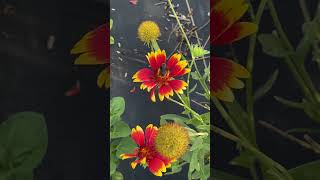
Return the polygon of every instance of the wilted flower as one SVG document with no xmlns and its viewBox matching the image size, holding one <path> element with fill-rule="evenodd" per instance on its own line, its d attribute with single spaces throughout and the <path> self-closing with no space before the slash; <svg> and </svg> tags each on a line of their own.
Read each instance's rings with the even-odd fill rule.
<svg viewBox="0 0 320 180">
<path fill-rule="evenodd" d="M 185 81 L 174 79 L 177 77 L 182 76 L 190 72 L 190 69 L 185 67 L 188 65 L 187 60 L 181 60 L 181 54 L 174 54 L 170 57 L 168 61 L 166 61 L 166 54 L 164 50 L 159 49 L 155 52 L 148 53 L 147 58 L 151 68 L 144 68 L 135 73 L 132 78 L 134 82 L 142 82 L 140 89 L 147 89 L 149 93 L 151 91 L 150 97 L 153 102 L 156 102 L 155 93 L 156 88 L 158 91 L 160 101 L 163 101 L 164 97 L 168 98 L 173 95 L 173 92 L 183 94 L 183 90 L 185 90 L 188 85 Z"/>
</svg>

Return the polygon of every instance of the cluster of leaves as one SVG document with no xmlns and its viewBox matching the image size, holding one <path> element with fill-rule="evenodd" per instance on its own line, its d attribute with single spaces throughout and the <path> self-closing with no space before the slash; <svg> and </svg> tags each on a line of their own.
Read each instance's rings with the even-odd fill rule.
<svg viewBox="0 0 320 180">
<path fill-rule="evenodd" d="M 125 110 L 125 102 L 124 98 L 120 97 L 115 97 L 111 99 L 110 104 L 110 177 L 114 180 L 122 180 L 124 176 L 120 173 L 122 172 L 117 171 L 117 168 L 120 162 L 120 154 L 125 153 L 131 152 L 136 146 L 136 145 L 132 140 L 130 136 L 131 130 L 127 123 L 124 122 L 121 117 Z"/>
<path fill-rule="evenodd" d="M 320 15 L 318 14 L 312 21 L 306 22 L 302 25 L 303 36 L 300 41 L 298 45 L 294 48 L 285 39 L 287 38 L 284 34 L 280 35 L 278 34 L 278 30 L 274 30 L 272 33 L 266 34 L 261 34 L 258 36 L 264 52 L 270 56 L 281 59 L 287 64 L 298 84 L 301 90 L 305 97 L 302 98 L 300 102 L 296 102 L 280 97 L 275 97 L 276 100 L 286 106 L 303 110 L 311 119 L 318 123 L 320 122 L 320 114 L 318 110 L 320 107 L 320 93 L 316 89 L 307 72 L 305 66 L 305 62 L 309 57 L 312 50 L 312 56 L 314 61 L 318 64 L 320 70 L 320 63 L 319 59 L 320 55 L 318 45 L 320 41 Z"/>
<path fill-rule="evenodd" d="M 0 180 L 33 180 L 33 172 L 36 167 L 40 164 L 45 154 L 47 149 L 48 141 L 47 129 L 44 117 L 40 114 L 32 112 L 21 112 L 11 116 L 5 121 L 0 125 Z"/>
<path fill-rule="evenodd" d="M 201 115 L 202 122 L 195 118 L 190 119 L 186 117 L 181 116 L 174 114 L 170 114 L 162 115 L 160 119 L 160 125 L 167 123 L 174 122 L 181 125 L 186 128 L 189 132 L 190 138 L 190 146 L 188 150 L 184 156 L 180 159 L 173 163 L 171 167 L 171 171 L 165 174 L 168 175 L 178 173 L 182 170 L 183 165 L 189 165 L 188 172 L 188 179 L 198 179 L 205 180 L 210 177 L 210 112 Z"/>
</svg>

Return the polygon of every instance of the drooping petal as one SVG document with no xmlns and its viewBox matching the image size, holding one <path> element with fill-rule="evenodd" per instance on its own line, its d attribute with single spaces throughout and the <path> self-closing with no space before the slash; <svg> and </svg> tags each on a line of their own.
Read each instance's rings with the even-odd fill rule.
<svg viewBox="0 0 320 180">
<path fill-rule="evenodd" d="M 97 83 L 98 87 L 100 87 L 101 88 L 104 84 L 105 88 L 109 88 L 110 86 L 110 67 L 108 67 L 106 68 L 100 72 L 99 76 L 98 74 Z"/>
<path fill-rule="evenodd" d="M 144 158 L 140 158 L 132 162 L 131 165 L 132 169 L 135 169 L 137 164 L 142 164 L 142 165 L 146 163 L 146 157 L 142 157 Z"/>
<path fill-rule="evenodd" d="M 257 31 L 258 27 L 256 24 L 247 22 L 239 22 L 234 24 L 218 38 L 213 42 L 213 45 L 217 45 L 230 44 L 241 39 L 254 33 Z"/>
<path fill-rule="evenodd" d="M 167 85 L 162 85 L 159 89 L 159 97 L 160 101 L 163 101 L 164 97 L 169 98 L 171 96 L 173 96 L 173 88 L 172 90 L 171 86 Z"/>
<path fill-rule="evenodd" d="M 145 131 L 146 145 L 147 146 L 153 146 L 154 144 L 155 139 L 157 134 L 158 129 L 157 127 L 152 125 L 153 124 L 149 124 L 146 129 Z"/>
<path fill-rule="evenodd" d="M 155 81 L 147 81 L 149 82 L 144 82 L 140 85 L 140 89 L 144 90 L 145 89 L 147 88 L 148 92 L 157 85 Z"/>
<path fill-rule="evenodd" d="M 153 72 L 149 69 L 148 68 L 144 68 L 140 70 L 134 74 L 132 78 L 133 80 L 133 82 L 139 82 L 152 81 L 154 76 Z"/>
<path fill-rule="evenodd" d="M 150 98 L 153 102 L 156 102 L 155 92 L 156 86 L 155 87 L 151 89 Z"/>
<path fill-rule="evenodd" d="M 148 163 L 148 165 L 150 172 L 151 172 L 155 175 L 158 176 L 162 176 L 162 172 L 166 172 L 166 167 L 163 161 L 157 158 L 155 158 L 151 159 Z"/>
<path fill-rule="evenodd" d="M 234 96 L 230 88 L 237 88 L 239 89 L 244 87 L 244 84 L 239 80 L 236 78 L 248 78 L 249 76 L 249 72 L 242 66 L 230 60 L 224 58 L 220 58 L 214 57 L 211 60 L 211 80 L 210 84 L 211 94 L 216 97 L 224 101 L 232 102 L 234 100 Z"/>
<path fill-rule="evenodd" d="M 136 158 L 138 154 L 138 148 L 135 148 L 134 151 L 134 153 L 130 154 L 122 154 L 121 153 L 120 158 L 123 160 L 131 158 Z"/>
<path fill-rule="evenodd" d="M 183 90 L 185 90 L 188 85 L 185 81 L 181 80 L 171 80 L 168 82 L 170 86 L 176 93 L 183 94 Z"/>
<path fill-rule="evenodd" d="M 131 137 L 140 147 L 144 145 L 145 138 L 143 129 L 139 126 L 136 126 L 136 128 L 133 128 L 131 133 Z"/>
</svg>

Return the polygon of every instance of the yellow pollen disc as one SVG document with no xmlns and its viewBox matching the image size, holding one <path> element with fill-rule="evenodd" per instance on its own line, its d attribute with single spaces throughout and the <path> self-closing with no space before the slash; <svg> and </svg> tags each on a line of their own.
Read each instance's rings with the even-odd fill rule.
<svg viewBox="0 0 320 180">
<path fill-rule="evenodd" d="M 153 40 L 157 40 L 160 35 L 160 31 L 159 27 L 155 22 L 151 21 L 145 21 L 141 23 L 138 28 L 138 36 L 141 41 L 148 44 Z"/>
<path fill-rule="evenodd" d="M 170 159 L 177 159 L 184 155 L 184 154 L 187 150 L 189 143 L 189 136 L 187 130 L 183 127 L 178 124 L 174 123 L 170 123 L 163 125 L 159 128 L 155 142 L 155 146 L 157 151 L 163 156 Z"/>
</svg>

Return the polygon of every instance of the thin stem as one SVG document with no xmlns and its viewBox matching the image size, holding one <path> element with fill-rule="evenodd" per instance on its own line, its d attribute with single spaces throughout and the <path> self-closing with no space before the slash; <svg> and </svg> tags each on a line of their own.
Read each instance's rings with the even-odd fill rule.
<svg viewBox="0 0 320 180">
<path fill-rule="evenodd" d="M 311 20 L 310 14 L 307 7 L 307 6 L 305 2 L 305 0 L 299 0 L 300 7 L 304 18 L 306 22 L 312 21 Z"/>
<path fill-rule="evenodd" d="M 171 0 L 167 0 L 171 10 L 175 17 L 181 32 L 189 48 L 190 51 L 191 49 L 191 45 L 187 36 L 177 15 L 172 4 Z M 208 88 L 206 83 L 204 82 L 202 78 L 200 78 L 200 80 L 199 81 L 204 90 L 206 94 L 207 98 L 210 98 L 209 88 Z M 196 71 L 196 72 L 199 77 L 201 77 L 202 77 L 199 70 L 198 70 L 197 66 L 195 62 L 195 56 L 194 58 L 191 52 L 192 61 L 190 67 L 191 68 L 192 68 L 194 64 Z M 190 78 L 190 74 L 189 72 L 187 79 L 187 83 L 189 84 Z M 189 86 L 188 89 L 189 91 Z"/>
<path fill-rule="evenodd" d="M 191 22 L 193 27 L 197 26 L 196 25 L 192 14 L 193 14 L 190 7 L 189 2 L 188 0 L 185 0 L 187 7 L 188 11 L 190 15 Z M 196 29 L 195 31 L 195 35 L 199 46 L 201 46 L 201 43 L 199 39 L 199 36 Z M 204 57 L 202 57 L 203 63 L 205 68 L 207 68 L 207 65 L 205 61 Z"/>
<path fill-rule="evenodd" d="M 319 95 L 317 91 L 313 85 L 311 80 L 304 68 L 302 64 L 297 64 L 299 60 L 295 60 L 291 59 L 294 57 L 288 57 L 286 61 L 289 66 L 290 70 L 295 74 L 296 79 L 299 83 L 300 87 L 303 91 L 310 101 L 317 102 L 316 100 L 320 101 L 319 100 Z M 269 10 L 275 26 L 280 36 L 286 47 L 289 51 L 290 52 L 294 53 L 295 52 L 293 47 L 285 33 L 283 29 L 277 13 L 272 0 L 269 0 L 268 3 Z"/>
<path fill-rule="evenodd" d="M 267 165 L 274 168 L 279 171 L 284 179 L 287 180 L 293 180 L 293 179 L 286 169 L 281 165 L 270 158 L 251 145 L 251 144 L 246 141 L 242 140 L 234 135 L 219 128 L 215 126 L 211 125 L 211 130 L 216 133 L 228 139 L 240 144 L 245 148 L 255 155 L 260 161 L 266 165 Z"/>
<path fill-rule="evenodd" d="M 251 129 L 251 135 L 254 139 L 252 140 L 256 141 L 255 131 L 254 112 L 254 108 L 253 89 L 253 76 L 251 76 L 246 82 L 246 89 L 247 107 L 249 126 L 250 131 Z M 257 38 L 257 32 L 250 37 L 249 48 L 246 67 L 249 72 L 251 73 L 253 72 L 254 62 L 254 57 L 256 44 Z M 269 0 L 262 0 L 259 5 L 257 12 L 257 13 L 254 17 L 254 12 L 252 15 L 254 18 L 254 23 L 258 25 L 260 24 L 261 18 L 267 2 Z"/>
<path fill-rule="evenodd" d="M 185 104 L 183 103 L 181 103 L 171 98 L 168 98 L 169 100 L 185 108 L 191 112 L 194 116 L 195 118 L 202 122 L 203 122 L 202 118 L 201 117 L 198 113 L 194 111 L 189 107 Z"/>
</svg>

